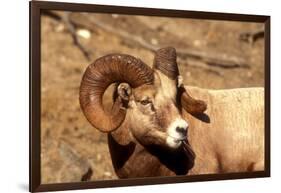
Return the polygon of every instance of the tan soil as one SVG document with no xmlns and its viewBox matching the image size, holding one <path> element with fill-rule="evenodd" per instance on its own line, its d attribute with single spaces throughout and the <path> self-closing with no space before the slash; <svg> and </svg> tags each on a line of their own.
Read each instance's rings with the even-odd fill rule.
<svg viewBox="0 0 281 193">
<path fill-rule="evenodd" d="M 84 71 L 89 63 L 80 50 L 73 43 L 72 37 L 63 23 L 48 16 L 42 16 L 42 26 L 41 31 L 42 37 L 41 47 L 42 85 L 41 90 L 42 94 L 41 131 L 41 161 L 42 183 L 76 182 L 80 180 L 90 167 L 94 171 L 91 180 L 117 179 L 113 169 L 107 145 L 106 134 L 101 133 L 92 127 L 85 118 L 80 109 L 78 97 L 79 85 Z M 195 67 L 188 64 L 196 64 L 195 60 L 186 59 L 186 62 L 179 64 L 181 74 L 183 75 L 185 84 L 207 88 L 218 89 L 242 87 L 264 86 L 264 39 L 260 39 L 253 44 L 246 43 L 239 40 L 239 34 L 264 28 L 262 24 L 254 23 L 183 19 L 179 19 L 139 16 L 127 16 L 104 14 L 90 14 L 89 17 L 95 17 L 118 30 L 122 30 L 141 37 L 149 43 L 160 47 L 169 45 L 179 49 L 193 49 L 216 53 L 224 53 L 244 58 L 250 69 L 242 68 L 227 69 L 211 67 L 220 72 L 221 76 L 209 70 Z M 90 38 L 79 37 L 82 43 L 91 53 L 91 62 L 103 55 L 114 52 L 131 54 L 141 59 L 151 66 L 153 59 L 153 53 L 135 43 L 122 38 L 114 33 L 106 31 L 98 27 L 92 26 L 90 30 Z"/>
</svg>

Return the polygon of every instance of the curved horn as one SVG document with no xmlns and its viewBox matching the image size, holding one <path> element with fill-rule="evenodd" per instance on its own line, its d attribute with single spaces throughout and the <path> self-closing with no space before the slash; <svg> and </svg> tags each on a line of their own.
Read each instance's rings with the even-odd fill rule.
<svg viewBox="0 0 281 193">
<path fill-rule="evenodd" d="M 180 98 L 181 106 L 189 113 L 194 115 L 198 114 L 202 114 L 207 108 L 207 105 L 205 101 L 195 99 L 189 95 L 183 86 L 180 86 L 178 90 Z"/>
<path fill-rule="evenodd" d="M 129 55 L 115 54 L 111 54 L 98 59 L 93 63 L 89 65 L 84 74 L 81 82 L 80 89 L 80 105 L 84 114 L 88 120 L 92 125 L 98 129 L 103 132 L 109 132 L 114 130 L 120 126 L 124 119 L 126 114 L 126 110 L 122 106 L 122 99 L 118 97 L 112 107 L 111 112 L 105 112 L 102 103 L 102 98 L 105 91 L 110 84 L 117 82 L 126 82 L 133 88 L 137 87 L 144 84 L 153 84 L 153 72 L 151 68 L 141 61 L 141 60 Z"/>
<path fill-rule="evenodd" d="M 167 48 L 162 48 L 156 51 L 153 68 L 157 69 L 160 71 L 172 80 L 176 80 L 179 76 L 179 72 L 177 62 L 177 58 L 176 49 L 172 47 L 165 47 Z M 204 101 L 195 99 L 190 96 L 182 85 L 180 85 L 178 90 L 182 107 L 188 112 L 192 114 L 198 114 L 202 113 L 207 109 L 207 105 Z"/>
<path fill-rule="evenodd" d="M 171 79 L 174 80 L 178 77 L 179 73 L 177 62 L 177 58 L 176 49 L 172 47 L 165 47 L 167 48 L 162 48 L 156 51 L 154 61 L 153 68 L 160 70 L 160 71 Z"/>
</svg>

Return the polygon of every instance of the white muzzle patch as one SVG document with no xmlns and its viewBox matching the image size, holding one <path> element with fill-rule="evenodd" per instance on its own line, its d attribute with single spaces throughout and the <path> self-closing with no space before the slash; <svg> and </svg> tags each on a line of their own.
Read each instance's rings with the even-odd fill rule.
<svg viewBox="0 0 281 193">
<path fill-rule="evenodd" d="M 182 141 L 182 140 L 186 139 L 187 136 L 186 135 L 188 127 L 188 124 L 184 119 L 178 118 L 176 120 L 171 123 L 167 130 L 168 138 L 167 136 L 167 141 L 166 141 L 169 147 L 173 148 L 177 148 L 181 145 Z"/>
</svg>

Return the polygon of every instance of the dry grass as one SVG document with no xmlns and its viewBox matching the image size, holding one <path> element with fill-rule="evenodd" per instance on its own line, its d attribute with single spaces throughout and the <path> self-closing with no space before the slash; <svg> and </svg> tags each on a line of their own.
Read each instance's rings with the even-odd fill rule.
<svg viewBox="0 0 281 193">
<path fill-rule="evenodd" d="M 82 176 L 92 167 L 93 173 L 91 180 L 116 179 L 111 163 L 106 135 L 99 132 L 87 122 L 80 109 L 78 97 L 79 86 L 83 72 L 89 63 L 80 50 L 73 43 L 72 38 L 62 22 L 42 15 L 42 52 L 41 56 L 42 74 L 42 99 L 41 148 L 41 159 L 42 183 L 52 183 L 80 181 Z M 196 61 L 188 58 L 184 62 L 179 64 L 181 73 L 183 75 L 185 84 L 198 86 L 206 88 L 227 88 L 257 86 L 263 86 L 264 74 L 263 67 L 264 63 L 263 56 L 264 41 L 259 40 L 252 45 L 239 41 L 239 34 L 248 31 L 254 31 L 263 27 L 262 24 L 200 20 L 159 18 L 158 17 L 103 15 L 90 15 L 112 26 L 118 30 L 125 30 L 129 33 L 140 37 L 151 44 L 159 46 L 169 45 L 179 49 L 194 49 L 208 51 L 215 53 L 225 53 L 245 58 L 250 69 L 214 69 L 220 71 L 220 75 L 200 67 L 196 67 Z M 151 66 L 154 53 L 115 34 L 94 26 L 89 30 L 90 38 L 79 37 L 80 42 L 92 53 L 91 57 L 93 61 L 98 57 L 108 53 L 117 52 L 130 54 L 140 58 Z"/>
</svg>

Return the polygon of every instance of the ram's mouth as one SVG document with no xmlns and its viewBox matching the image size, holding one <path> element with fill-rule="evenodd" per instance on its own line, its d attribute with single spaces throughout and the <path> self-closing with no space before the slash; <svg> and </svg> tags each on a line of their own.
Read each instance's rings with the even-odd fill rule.
<svg viewBox="0 0 281 193">
<path fill-rule="evenodd" d="M 183 149 L 187 156 L 192 157 L 193 159 L 195 158 L 195 154 L 187 138 L 187 136 L 185 136 L 181 137 L 181 138 L 169 135 L 168 136 L 174 139 L 176 143 L 177 141 L 178 143 L 181 142 L 181 146 L 179 146 Z"/>
<path fill-rule="evenodd" d="M 183 145 L 182 148 L 183 146 L 183 150 L 194 158 L 195 158 L 195 154 L 192 148 L 187 139 L 182 141 Z"/>
<path fill-rule="evenodd" d="M 187 140 L 187 136 L 179 137 L 181 138 L 169 135 L 168 136 L 172 138 L 177 142 L 183 141 Z"/>
</svg>

